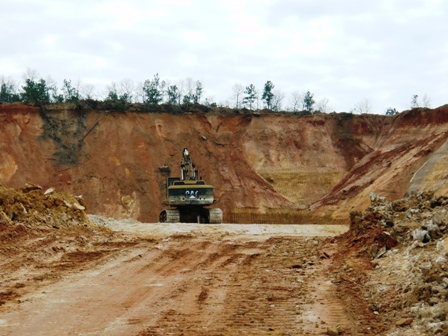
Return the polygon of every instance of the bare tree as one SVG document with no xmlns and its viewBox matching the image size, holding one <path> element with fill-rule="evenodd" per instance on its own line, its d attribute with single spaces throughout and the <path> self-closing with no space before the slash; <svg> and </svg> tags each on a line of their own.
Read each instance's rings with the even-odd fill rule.
<svg viewBox="0 0 448 336">
<path fill-rule="evenodd" d="M 28 67 L 23 75 L 23 79 L 25 80 L 29 79 L 28 80 L 34 81 L 34 82 L 38 80 L 40 75 L 39 74 L 36 70 Z"/>
<path fill-rule="evenodd" d="M 134 97 L 134 86 L 135 88 L 134 82 L 130 79 L 122 79 L 119 84 L 120 96 L 125 100 L 130 103 L 133 101 Z"/>
<path fill-rule="evenodd" d="M 360 114 L 367 113 L 371 112 L 372 108 L 372 104 L 370 100 L 366 98 L 363 99 L 357 103 L 351 111 L 353 113 L 358 113 Z"/>
<path fill-rule="evenodd" d="M 94 99 L 95 94 L 94 93 L 95 89 L 94 85 L 90 84 L 83 84 L 80 89 L 81 95 L 86 99 Z"/>
<path fill-rule="evenodd" d="M 430 108 L 431 106 L 431 99 L 428 94 L 424 94 L 423 98 L 422 99 L 422 105 L 423 107 Z"/>
<path fill-rule="evenodd" d="M 0 76 L 0 85 L 7 85 L 11 87 L 17 88 L 17 84 L 13 78 L 4 76 Z"/>
<path fill-rule="evenodd" d="M 256 110 L 259 110 L 260 108 L 261 102 L 261 98 L 259 93 L 258 92 L 257 90 L 256 95 Z"/>
<path fill-rule="evenodd" d="M 302 104 L 303 98 L 303 93 L 302 95 L 299 91 L 295 91 L 291 93 L 290 100 L 290 108 L 293 112 L 297 112 L 299 110 L 299 106 Z"/>
<path fill-rule="evenodd" d="M 119 88 L 116 82 L 112 81 L 111 84 L 106 86 L 107 93 L 107 97 L 106 100 L 118 100 L 120 95 Z"/>
<path fill-rule="evenodd" d="M 240 83 L 236 83 L 232 88 L 233 92 L 233 98 L 237 99 L 236 100 L 235 106 L 237 109 L 241 107 L 241 100 L 243 99 L 240 99 L 241 96 L 244 92 L 245 88 Z"/>
<path fill-rule="evenodd" d="M 46 81 L 47 86 L 53 88 L 57 88 L 57 83 L 55 79 L 54 79 L 50 76 L 48 76 L 45 81 Z"/>
<path fill-rule="evenodd" d="M 316 112 L 317 111 L 325 113 L 327 113 L 332 109 L 328 106 L 329 100 L 328 98 L 323 98 L 317 102 L 316 108 Z"/>
<path fill-rule="evenodd" d="M 272 110 L 275 111 L 281 111 L 282 107 L 282 103 L 285 97 L 285 95 L 282 91 L 278 90 L 275 90 L 273 93 Z"/>
<path fill-rule="evenodd" d="M 134 91 L 135 93 L 135 101 L 138 102 L 143 102 L 144 100 L 145 95 L 143 87 L 144 87 L 144 83 L 143 82 L 139 82 L 141 83 L 138 83 Z"/>
<path fill-rule="evenodd" d="M 183 103 L 188 103 L 192 102 L 193 98 L 195 92 L 196 84 L 192 78 L 191 77 L 187 77 L 185 81 L 185 90 L 186 92 L 182 100 Z"/>
<path fill-rule="evenodd" d="M 186 86 L 187 86 L 185 81 L 183 80 L 179 80 L 177 84 L 178 92 L 178 105 L 180 105 L 182 101 L 183 97 L 185 94 Z"/>
</svg>

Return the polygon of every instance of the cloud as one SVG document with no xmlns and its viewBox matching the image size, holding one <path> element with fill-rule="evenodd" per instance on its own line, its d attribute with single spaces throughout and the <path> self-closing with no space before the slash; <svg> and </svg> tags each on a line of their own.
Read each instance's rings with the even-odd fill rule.
<svg viewBox="0 0 448 336">
<path fill-rule="evenodd" d="M 349 110 L 358 100 L 370 98 L 376 111 L 381 113 L 391 105 L 400 110 L 408 107 L 411 95 L 429 93 L 435 105 L 445 103 L 444 88 L 446 87 L 448 46 L 440 37 L 448 28 L 446 21 L 448 6 L 445 1 L 427 0 L 332 1 L 328 0 L 235 0 L 221 1 L 187 0 L 76 1 L 72 2 L 49 0 L 5 0 L 0 3 L 0 27 L 1 31 L 0 74 L 19 79 L 28 66 L 45 75 L 52 75 L 60 84 L 64 78 L 83 81 L 98 85 L 129 78 L 139 83 L 159 72 L 161 78 L 174 82 L 190 77 L 202 81 L 206 95 L 213 95 L 218 101 L 227 99 L 232 93 L 232 85 L 238 82 L 245 86 L 253 83 L 260 91 L 267 80 L 272 80 L 278 89 L 287 95 L 294 91 L 313 91 L 317 100 L 326 96 L 337 110 Z"/>
</svg>

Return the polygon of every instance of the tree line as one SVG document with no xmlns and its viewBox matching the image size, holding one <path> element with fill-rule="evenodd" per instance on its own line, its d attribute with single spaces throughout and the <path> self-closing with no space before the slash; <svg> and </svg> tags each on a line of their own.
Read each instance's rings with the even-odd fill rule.
<svg viewBox="0 0 448 336">
<path fill-rule="evenodd" d="M 190 78 L 173 83 L 160 79 L 159 74 L 155 74 L 152 79 L 148 79 L 136 85 L 133 81 L 126 79 L 119 82 L 114 82 L 106 86 L 106 92 L 100 97 L 96 94 L 94 86 L 89 84 L 83 85 L 80 81 L 74 82 L 64 79 L 60 88 L 50 76 L 46 79 L 41 78 L 35 70 L 27 69 L 23 76 L 24 80 L 21 85 L 12 79 L 0 75 L 0 103 L 12 103 L 16 102 L 31 103 L 53 103 L 76 102 L 82 100 L 100 100 L 108 102 L 131 103 L 142 103 L 154 105 L 165 104 L 173 105 L 200 104 L 211 107 L 220 107 L 255 110 L 264 109 L 275 111 L 287 111 L 330 112 L 329 101 L 326 97 L 316 102 L 314 94 L 309 91 L 303 92 L 296 91 L 291 93 L 289 101 L 285 103 L 285 94 L 276 89 L 272 81 L 267 80 L 260 92 L 253 83 L 245 86 L 237 82 L 232 88 L 232 97 L 217 104 L 213 97 L 204 97 L 204 89 L 201 81 Z M 366 98 L 358 102 L 349 112 L 360 114 L 372 112 L 372 103 Z M 410 108 L 419 107 L 418 95 L 413 95 Z M 387 108 L 385 115 L 393 115 L 399 112 L 394 108 Z M 429 97 L 425 94 L 422 106 L 429 107 L 430 101 Z"/>
<path fill-rule="evenodd" d="M 136 85 L 133 81 L 125 79 L 119 82 L 114 82 L 106 86 L 106 92 L 100 97 L 96 94 L 93 85 L 83 85 L 80 81 L 74 82 L 68 79 L 64 79 L 60 87 L 50 76 L 46 79 L 40 77 L 35 70 L 27 69 L 23 77 L 23 83 L 18 83 L 14 80 L 0 75 L 0 103 L 7 103 L 21 102 L 26 103 L 56 103 L 75 102 L 87 99 L 128 103 L 142 103 L 155 105 L 164 104 L 176 105 L 191 104 L 201 104 L 212 107 L 243 108 L 251 110 L 266 109 L 274 111 L 279 111 L 283 110 L 290 111 L 328 112 L 328 99 L 321 100 L 317 105 L 314 99 L 314 94 L 309 91 L 304 93 L 294 92 L 291 96 L 289 107 L 284 105 L 285 94 L 275 89 L 275 85 L 269 80 L 265 83 L 260 93 L 253 83 L 245 86 L 238 83 L 233 86 L 233 93 L 231 97 L 223 102 L 217 103 L 213 97 L 204 97 L 204 89 L 201 81 L 190 78 L 174 83 L 160 79 L 158 72 L 154 75 L 152 79 L 148 79 Z"/>
</svg>

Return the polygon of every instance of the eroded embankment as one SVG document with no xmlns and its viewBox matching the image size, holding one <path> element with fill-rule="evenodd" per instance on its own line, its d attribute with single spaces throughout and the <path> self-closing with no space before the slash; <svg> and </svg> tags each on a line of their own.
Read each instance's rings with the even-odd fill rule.
<svg viewBox="0 0 448 336">
<path fill-rule="evenodd" d="M 275 209 L 272 220 L 280 222 L 285 215 L 280 209 L 306 209 L 310 204 L 320 212 L 301 211 L 296 222 L 322 222 L 322 217 L 328 221 L 348 222 L 348 211 L 368 206 L 368 192 L 375 190 L 393 199 L 403 196 L 413 175 L 444 142 L 448 136 L 448 109 L 444 107 L 434 110 L 416 109 L 391 118 L 373 115 L 330 114 L 300 115 L 267 113 L 255 114 L 239 111 L 223 115 L 218 108 L 191 112 L 187 106 L 175 114 L 156 112 L 117 112 L 67 104 L 46 106 L 44 110 L 24 105 L 0 105 L 0 184 L 11 187 L 20 187 L 29 182 L 83 196 L 88 212 L 118 218 L 132 217 L 147 222 L 157 221 L 165 191 L 165 180 L 168 174 L 178 176 L 182 148 L 188 147 L 201 176 L 216 187 L 217 206 L 224 210 L 225 220 L 237 221 L 240 216 L 251 219 L 251 213 Z"/>
</svg>

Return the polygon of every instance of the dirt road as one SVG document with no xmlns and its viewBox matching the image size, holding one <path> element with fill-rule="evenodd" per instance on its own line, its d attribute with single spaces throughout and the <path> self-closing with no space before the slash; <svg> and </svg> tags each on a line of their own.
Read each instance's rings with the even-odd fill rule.
<svg viewBox="0 0 448 336">
<path fill-rule="evenodd" d="M 22 296 L 18 302 L 8 302 L 0 307 L 0 335 L 240 335 L 325 335 L 328 328 L 342 327 L 346 335 L 357 334 L 363 317 L 351 314 L 343 300 L 337 297 L 332 275 L 328 271 L 328 256 L 334 252 L 334 246 L 328 241 L 323 244 L 324 236 L 331 236 L 347 231 L 347 226 L 283 226 L 223 225 L 219 227 L 210 225 L 161 225 L 130 223 L 123 224 L 109 223 L 114 230 L 126 231 L 126 235 L 147 236 L 142 242 L 118 250 L 75 272 L 71 272 L 57 281 L 41 287 Z"/>
</svg>

